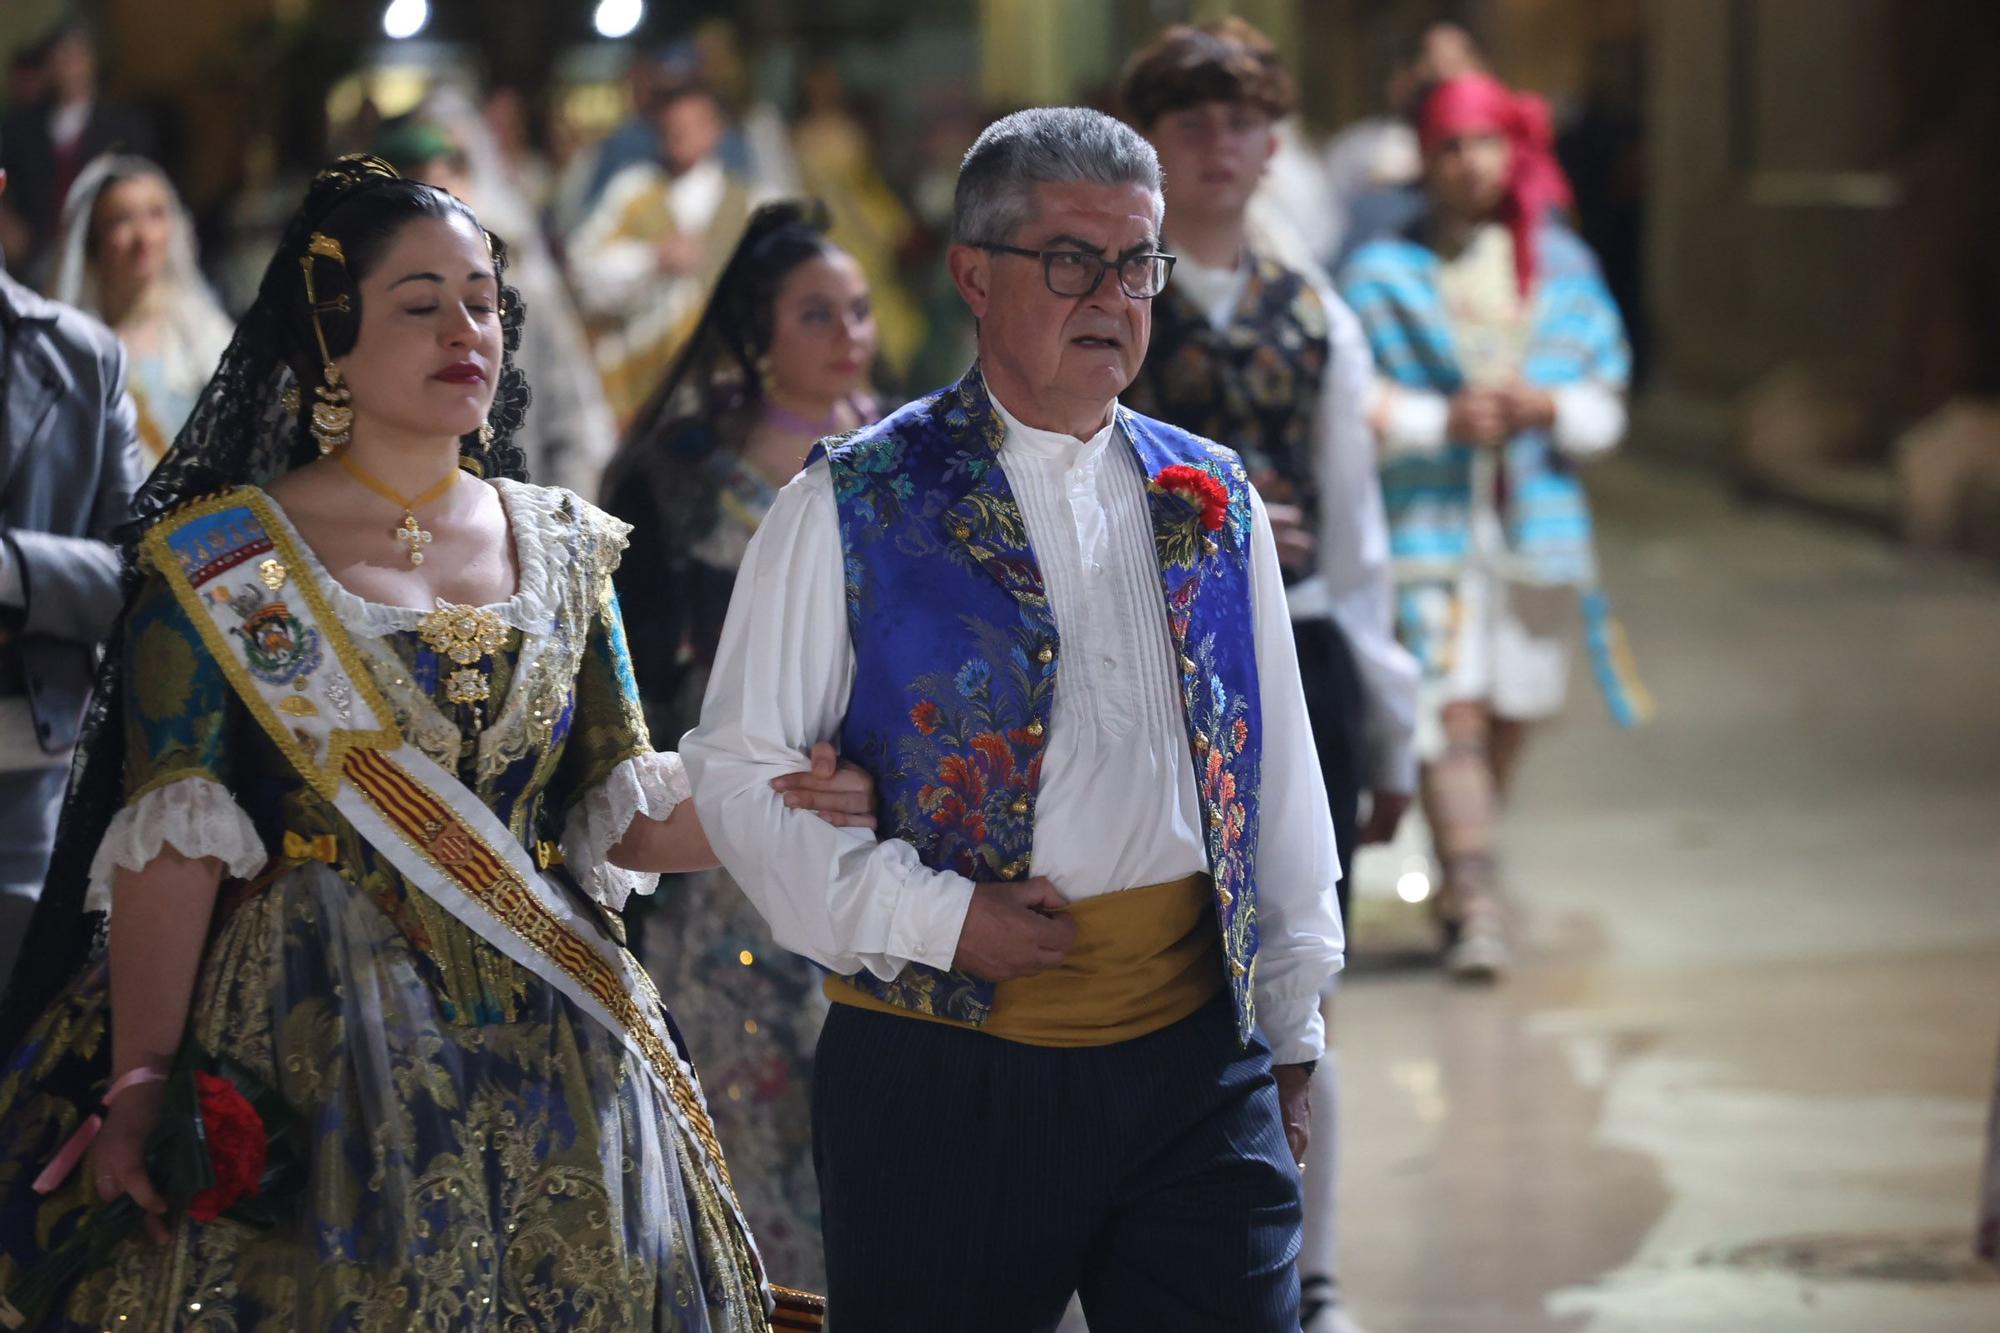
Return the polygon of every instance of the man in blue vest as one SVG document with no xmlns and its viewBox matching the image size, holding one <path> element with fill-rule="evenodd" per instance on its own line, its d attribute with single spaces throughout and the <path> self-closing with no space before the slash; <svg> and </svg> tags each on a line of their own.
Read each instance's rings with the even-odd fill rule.
<svg viewBox="0 0 2000 1333">
<path fill-rule="evenodd" d="M 781 494 L 746 555 L 700 726 L 683 743 L 704 824 L 725 864 L 771 922 L 777 940 L 828 968 L 829 1014 L 814 1069 L 815 1153 L 824 1212 L 831 1319 L 870 1332 L 1050 1329 L 1078 1292 L 1093 1330 L 1291 1332 L 1299 1327 L 1300 1166 L 1310 1134 L 1309 1075 L 1324 1043 L 1317 997 L 1342 960 L 1335 849 L 1269 520 L 1234 452 L 1118 406 L 1147 352 L 1151 308 L 1174 262 L 1160 251 L 1161 181 L 1156 153 L 1130 127 L 1090 110 L 1040 108 L 995 122 L 967 154 L 956 188 L 950 271 L 979 324 L 979 361 L 960 382 L 828 446 Z M 813 827 L 768 786 L 819 739 L 832 735 L 879 782 L 881 832 Z"/>
</svg>

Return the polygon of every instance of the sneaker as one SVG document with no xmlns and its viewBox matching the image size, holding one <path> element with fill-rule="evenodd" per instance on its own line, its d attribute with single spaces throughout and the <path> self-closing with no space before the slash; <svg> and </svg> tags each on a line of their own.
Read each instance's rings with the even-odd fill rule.
<svg viewBox="0 0 2000 1333">
<path fill-rule="evenodd" d="M 1301 1303 L 1302 1333 L 1366 1333 L 1345 1311 L 1337 1285 L 1325 1277 L 1311 1277 L 1302 1282 Z"/>
<path fill-rule="evenodd" d="M 1452 980 L 1463 984 L 1480 985 L 1497 983 L 1511 962 L 1510 955 L 1498 913 L 1494 911 L 1482 911 L 1471 914 L 1461 922 L 1445 953 L 1445 967 Z"/>
<path fill-rule="evenodd" d="M 1303 1324 L 1303 1333 L 1365 1333 L 1364 1329 L 1349 1316 L 1342 1307 L 1334 1306 L 1321 1311 L 1317 1318 Z"/>
</svg>

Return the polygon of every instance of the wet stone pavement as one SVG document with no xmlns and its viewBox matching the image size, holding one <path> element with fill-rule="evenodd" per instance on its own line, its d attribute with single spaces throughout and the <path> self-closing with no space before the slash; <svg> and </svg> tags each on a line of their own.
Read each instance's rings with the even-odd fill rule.
<svg viewBox="0 0 2000 1333">
<path fill-rule="evenodd" d="M 1608 585 L 1660 708 L 1642 733 L 1618 734 L 1579 675 L 1567 714 L 1530 746 L 1504 838 L 1521 958 L 1496 990 L 1452 989 L 1428 963 L 1425 913 L 1392 897 L 1401 851 L 1364 861 L 1350 977 L 1336 1007 L 1345 1093 L 1343 1279 L 1353 1313 L 1370 1333 L 1788 1333 L 1792 1330 L 2000 1333 L 2000 1274 L 1972 1262 L 1970 1245 L 2000 1018 L 2000 572 L 1915 554 L 1784 509 L 1742 509 L 1705 475 L 1629 458 L 1594 471 Z"/>
</svg>

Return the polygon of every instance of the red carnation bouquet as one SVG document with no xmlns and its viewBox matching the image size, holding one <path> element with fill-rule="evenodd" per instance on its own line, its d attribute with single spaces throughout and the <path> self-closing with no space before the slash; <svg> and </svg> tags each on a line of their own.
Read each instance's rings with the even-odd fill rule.
<svg viewBox="0 0 2000 1333">
<path fill-rule="evenodd" d="M 1161 492 L 1177 496 L 1198 511 L 1202 527 L 1209 532 L 1219 531 L 1227 521 L 1229 506 L 1229 495 L 1224 485 L 1209 473 L 1191 465 L 1175 464 L 1163 468 L 1152 480 L 1153 487 Z"/>
<path fill-rule="evenodd" d="M 305 1178 L 305 1159 L 296 1117 L 263 1080 L 234 1060 L 209 1056 L 191 1038 L 185 1041 L 165 1079 L 165 1100 L 146 1147 L 146 1165 L 153 1184 L 171 1205 L 204 1224 L 223 1217 L 261 1227 L 275 1226 Z M 146 1213 L 127 1193 L 91 1211 L 33 1267 L 22 1273 L 0 1301 L 0 1329 L 34 1328 L 75 1281 L 107 1260 L 113 1249 L 143 1223 Z M 61 1155 L 72 1168 L 98 1127 L 95 1115 Z M 68 1171 L 58 1167 L 45 1188 L 53 1189 Z"/>
</svg>

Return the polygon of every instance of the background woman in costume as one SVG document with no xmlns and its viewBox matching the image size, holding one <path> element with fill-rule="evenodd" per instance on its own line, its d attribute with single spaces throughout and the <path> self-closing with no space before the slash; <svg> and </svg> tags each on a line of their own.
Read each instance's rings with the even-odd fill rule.
<svg viewBox="0 0 2000 1333">
<path fill-rule="evenodd" d="M 75 1288 L 49 1327 L 92 1330 L 126 1317 L 152 1327 L 179 1311 L 228 1328 L 495 1327 L 521 1322 L 737 1333 L 766 1328 L 758 1265 L 699 1107 L 665 1089 L 613 1031 L 572 1001 L 549 954 L 521 943 L 493 944 L 365 837 L 289 758 L 297 746 L 246 708 L 237 690 L 288 671 L 303 704 L 344 712 L 353 700 L 319 673 L 324 660 L 374 682 L 407 742 L 448 773 L 528 850 L 560 845 L 577 904 L 610 915 L 665 870 L 712 863 L 676 756 L 653 751 L 634 692 L 611 577 L 624 528 L 565 491 L 526 485 L 514 440 L 529 394 L 516 368 L 523 304 L 502 282 L 506 253 L 461 203 L 367 158 L 346 158 L 318 176 L 266 272 L 258 297 L 175 447 L 139 495 L 137 531 L 202 515 L 184 501 L 239 486 L 216 505 L 255 504 L 286 558 L 257 566 L 262 589 L 319 612 L 316 639 L 291 614 L 239 652 L 197 598 L 140 565 L 108 656 L 45 895 L 0 1029 L 0 1290 L 97 1203 L 127 1193 L 149 1209 L 156 1245 L 135 1236 Z M 307 1129 L 303 1211 L 272 1230 L 166 1214 L 142 1160 L 161 1085 L 125 1078 L 167 1059 L 186 1033 L 274 1088 Z M 87 1164 L 44 1193 L 30 1184 L 100 1096 L 111 1102 Z M 806 802 L 834 821 L 867 820 L 865 784 L 843 773 L 815 785 Z M 413 519 L 432 540 L 405 541 Z"/>
<path fill-rule="evenodd" d="M 65 204 L 52 298 L 95 315 L 117 333 L 129 357 L 129 389 L 137 411 L 141 444 L 153 465 L 163 457 L 230 343 L 233 325 L 198 268 L 192 222 L 164 172 L 145 158 L 111 153 L 93 160 L 79 175 Z"/>
<path fill-rule="evenodd" d="M 1589 508 L 1576 468 L 1615 447 L 1624 434 L 1630 359 L 1619 314 L 1585 245 L 1554 216 L 1571 198 L 1553 152 L 1547 106 L 1531 94 L 1515 94 L 1490 76 L 1474 72 L 1447 80 L 1428 92 L 1418 114 L 1429 212 L 1414 231 L 1362 246 L 1342 271 L 1341 290 L 1368 332 L 1380 376 L 1374 412 L 1397 582 L 1399 632 L 1425 670 L 1418 733 L 1425 812 L 1433 830 L 1444 882 L 1437 902 L 1448 932 L 1447 967 L 1461 980 L 1493 980 L 1509 963 L 1496 860 L 1496 823 L 1531 722 L 1553 716 L 1563 704 L 1573 643 L 1583 636 L 1615 718 L 1633 723 L 1646 707 L 1597 588 Z"/>
<path fill-rule="evenodd" d="M 857 261 L 828 241 L 823 213 L 797 201 L 760 207 L 717 284 L 694 337 L 634 424 L 606 479 L 605 506 L 635 527 L 618 590 L 627 607 L 639 690 L 656 734 L 677 737 L 696 722 L 743 551 L 781 486 L 797 472 L 816 440 L 868 423 L 876 414 L 867 379 L 878 346 L 869 289 Z M 669 996 L 691 1052 L 710 1080 L 720 1138 L 737 1168 L 744 1206 L 774 1272 L 818 1275 L 822 1262 L 808 1100 L 812 1055 L 824 1006 L 815 971 L 804 959 L 775 946 L 763 919 L 723 872 L 713 870 L 656 899 L 643 918 L 641 956 Z"/>
</svg>

